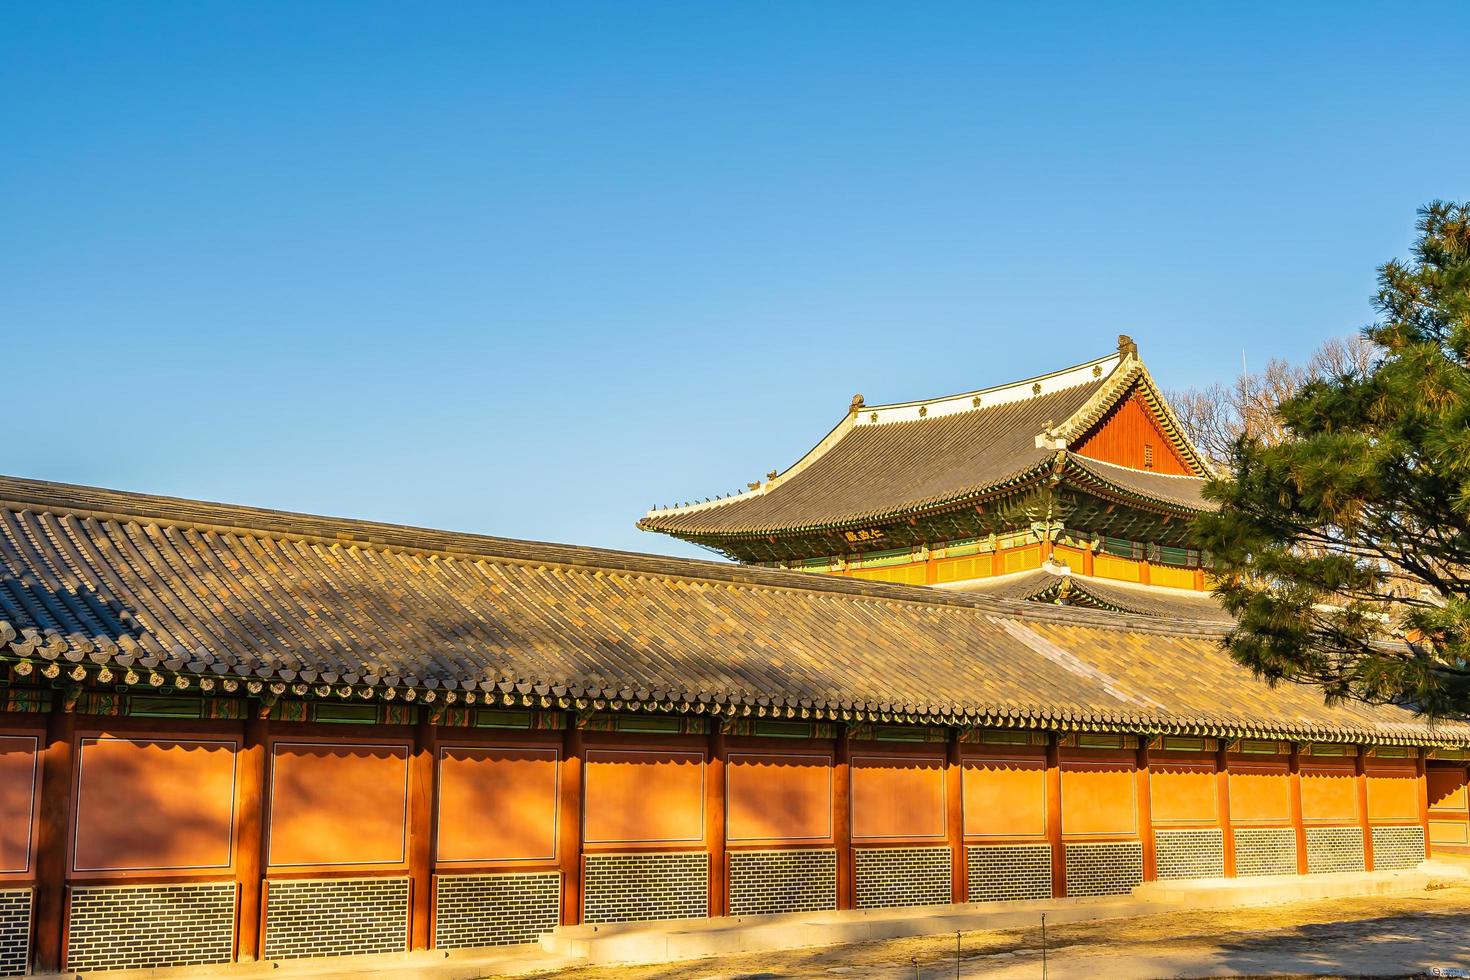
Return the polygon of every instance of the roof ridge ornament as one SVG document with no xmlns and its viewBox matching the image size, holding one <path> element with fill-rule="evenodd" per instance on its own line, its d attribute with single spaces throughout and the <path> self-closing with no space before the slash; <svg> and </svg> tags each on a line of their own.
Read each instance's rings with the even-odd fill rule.
<svg viewBox="0 0 1470 980">
<path fill-rule="evenodd" d="M 1125 356 L 1139 357 L 1139 352 L 1137 344 L 1129 335 L 1123 334 L 1118 335 L 1117 348 L 1119 353 Z"/>
</svg>

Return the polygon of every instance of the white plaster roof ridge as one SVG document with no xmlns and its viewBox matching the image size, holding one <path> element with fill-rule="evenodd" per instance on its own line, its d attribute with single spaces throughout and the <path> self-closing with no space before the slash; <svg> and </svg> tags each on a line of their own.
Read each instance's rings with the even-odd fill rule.
<svg viewBox="0 0 1470 980">
<path fill-rule="evenodd" d="M 856 412 L 858 425 L 890 424 L 895 422 L 937 418 L 962 412 L 982 410 L 1090 383 L 1111 375 L 1126 360 L 1123 352 L 1115 351 L 1104 356 L 1063 369 L 1020 380 L 946 396 L 879 405 L 865 405 Z"/>
<path fill-rule="evenodd" d="M 1184 481 L 1202 482 L 1211 478 L 1185 474 L 1166 473 L 1153 470 L 1140 470 L 1135 467 L 1130 467 L 1089 456 L 1085 456 L 1075 453 L 1068 453 L 1074 458 L 1081 461 L 1087 466 L 1099 466 L 1131 473 L 1146 473 L 1151 477 Z"/>
</svg>

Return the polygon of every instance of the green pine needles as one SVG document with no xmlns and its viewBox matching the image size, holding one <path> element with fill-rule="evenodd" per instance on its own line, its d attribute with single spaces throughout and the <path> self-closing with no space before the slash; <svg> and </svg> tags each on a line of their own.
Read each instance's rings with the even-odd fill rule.
<svg viewBox="0 0 1470 980">
<path fill-rule="evenodd" d="M 1205 496 L 1221 505 L 1219 512 L 1199 518 L 1195 530 L 1199 545 L 1212 554 L 1219 583 L 1215 592 L 1239 622 L 1226 642 L 1234 658 L 1266 679 L 1317 684 L 1330 699 L 1401 703 L 1431 716 L 1470 717 L 1470 203 L 1436 202 L 1420 210 L 1413 259 L 1381 266 L 1375 306 L 1381 316 L 1363 334 L 1377 349 L 1367 365 L 1309 381 L 1277 405 L 1278 435 L 1269 441 L 1248 433 L 1236 440 L 1229 454 L 1228 474 L 1208 484 Z"/>
</svg>

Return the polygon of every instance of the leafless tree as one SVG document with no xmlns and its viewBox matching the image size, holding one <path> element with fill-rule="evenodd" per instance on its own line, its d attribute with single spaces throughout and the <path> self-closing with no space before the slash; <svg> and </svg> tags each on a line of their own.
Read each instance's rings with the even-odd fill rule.
<svg viewBox="0 0 1470 980">
<path fill-rule="evenodd" d="M 1260 373 L 1243 373 L 1229 384 L 1217 383 L 1200 388 L 1180 389 L 1167 392 L 1167 396 L 1188 436 L 1213 464 L 1223 466 L 1237 437 L 1248 433 L 1269 444 L 1279 442 L 1284 434 L 1275 406 L 1299 390 L 1308 380 L 1365 373 L 1378 355 L 1378 347 L 1360 334 L 1326 341 L 1301 367 L 1280 359 L 1272 359 Z"/>
</svg>

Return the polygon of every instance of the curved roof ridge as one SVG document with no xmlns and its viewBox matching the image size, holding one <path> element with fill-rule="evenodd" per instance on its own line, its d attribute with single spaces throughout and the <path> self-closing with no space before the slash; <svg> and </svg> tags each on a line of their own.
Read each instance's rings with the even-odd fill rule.
<svg viewBox="0 0 1470 980">
<path fill-rule="evenodd" d="M 1210 477 L 1187 474 L 1179 474 L 1162 472 L 1153 470 L 1143 470 L 1074 452 L 1068 451 L 1069 457 L 1086 461 L 1088 465 L 1095 464 L 1115 470 L 1125 471 L 1129 473 L 1146 473 L 1151 477 L 1164 479 L 1200 482 L 1207 482 Z"/>
</svg>

